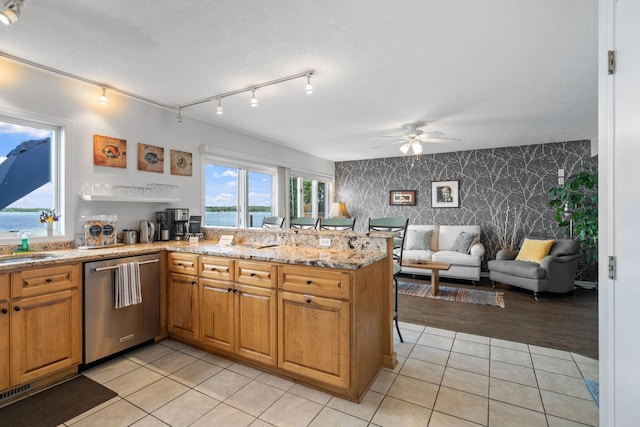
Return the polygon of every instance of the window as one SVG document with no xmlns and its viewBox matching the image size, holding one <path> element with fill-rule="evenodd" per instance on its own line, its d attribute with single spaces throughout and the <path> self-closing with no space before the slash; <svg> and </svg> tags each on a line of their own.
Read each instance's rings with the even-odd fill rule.
<svg viewBox="0 0 640 427">
<path fill-rule="evenodd" d="M 57 215 L 62 214 L 60 207 L 63 206 L 60 177 L 61 128 L 47 124 L 10 117 L 0 116 L 0 238 L 15 238 L 24 232 L 33 237 L 46 236 L 46 228 L 40 221 L 40 214 L 44 211 L 54 210 Z M 64 233 L 62 220 L 54 223 L 53 234 L 59 235 Z"/>
<path fill-rule="evenodd" d="M 205 163 L 205 226 L 248 228 L 252 227 L 261 227 L 263 218 L 273 216 L 274 192 L 273 188 L 275 171 L 253 167 L 238 167 L 219 164 Z"/>
<path fill-rule="evenodd" d="M 327 203 L 331 186 L 330 183 L 316 180 L 312 180 L 301 177 L 290 177 L 290 218 L 301 217 L 324 218 L 328 213 L 328 208 Z"/>
</svg>

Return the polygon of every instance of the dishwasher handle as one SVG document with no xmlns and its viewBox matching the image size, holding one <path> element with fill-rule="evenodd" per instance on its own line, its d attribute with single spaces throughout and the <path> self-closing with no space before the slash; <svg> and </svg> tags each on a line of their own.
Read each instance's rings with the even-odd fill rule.
<svg viewBox="0 0 640 427">
<path fill-rule="evenodd" d="M 93 269 L 93 271 L 98 272 L 102 271 L 113 270 L 118 268 L 118 264 L 114 266 L 104 267 L 100 267 Z M 157 259 L 152 259 L 154 260 L 141 261 L 137 263 L 141 265 L 144 264 L 157 263 L 160 261 Z"/>
</svg>

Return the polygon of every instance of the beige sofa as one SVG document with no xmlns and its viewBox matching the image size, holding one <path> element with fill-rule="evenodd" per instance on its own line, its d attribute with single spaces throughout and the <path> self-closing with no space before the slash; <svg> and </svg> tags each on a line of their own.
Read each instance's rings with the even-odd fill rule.
<svg viewBox="0 0 640 427">
<path fill-rule="evenodd" d="M 442 262 L 451 263 L 451 268 L 446 271 L 440 271 L 440 277 L 447 277 L 471 280 L 474 285 L 480 278 L 481 264 L 485 249 L 480 240 L 480 227 L 476 225 L 461 226 L 447 225 L 409 225 L 405 234 L 403 256 L 403 262 L 408 262 L 413 260 Z M 408 267 L 403 266 L 400 273 L 418 275 L 431 275 L 431 270 L 426 268 Z M 461 236 L 461 232 L 466 234 Z"/>
</svg>

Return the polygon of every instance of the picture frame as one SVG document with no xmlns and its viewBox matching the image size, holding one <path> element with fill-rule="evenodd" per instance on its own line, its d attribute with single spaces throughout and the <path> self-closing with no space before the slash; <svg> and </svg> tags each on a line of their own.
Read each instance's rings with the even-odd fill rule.
<svg viewBox="0 0 640 427">
<path fill-rule="evenodd" d="M 447 181 L 432 181 L 432 208 L 457 208 L 460 206 L 459 189 L 459 180 L 449 180 Z"/>
<path fill-rule="evenodd" d="M 138 170 L 161 173 L 164 173 L 164 149 L 165 148 L 142 143 L 138 143 L 137 160 Z"/>
<path fill-rule="evenodd" d="M 389 201 L 390 205 L 395 206 L 416 206 L 416 190 L 391 190 L 390 193 L 390 197 Z"/>
<path fill-rule="evenodd" d="M 192 153 L 176 150 L 170 149 L 170 171 L 172 175 L 192 176 Z"/>
<path fill-rule="evenodd" d="M 126 140 L 112 137 L 94 134 L 93 141 L 93 151 L 94 165 L 99 166 L 126 168 Z"/>
</svg>

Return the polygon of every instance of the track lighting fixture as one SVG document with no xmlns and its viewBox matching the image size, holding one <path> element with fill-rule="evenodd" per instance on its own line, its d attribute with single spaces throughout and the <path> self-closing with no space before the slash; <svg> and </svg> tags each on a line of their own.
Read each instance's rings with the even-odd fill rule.
<svg viewBox="0 0 640 427">
<path fill-rule="evenodd" d="M 106 89 L 104 86 L 102 89 L 102 94 L 99 98 L 99 103 L 104 105 L 108 104 L 109 100 L 107 96 L 106 95 Z"/>
<path fill-rule="evenodd" d="M 308 94 L 309 95 L 313 93 L 313 87 L 310 81 L 311 74 L 307 74 L 307 83 L 305 87 L 306 94 Z"/>
<path fill-rule="evenodd" d="M 178 108 L 178 110 L 176 118 L 176 122 L 181 123 L 182 123 L 183 119 L 181 112 L 181 108 Z"/>
<path fill-rule="evenodd" d="M 216 109 L 216 113 L 219 115 L 222 115 L 223 113 L 223 106 L 221 104 L 221 100 L 222 99 L 218 98 L 218 104 Z"/>
<path fill-rule="evenodd" d="M 19 19 L 24 0 L 9 0 L 4 3 L 3 9 L 0 13 L 0 22 L 6 25 L 11 25 L 15 23 Z"/>
<path fill-rule="evenodd" d="M 252 89 L 252 97 L 250 101 L 251 108 L 252 107 L 257 107 L 258 105 L 258 101 L 255 96 L 255 89 Z"/>
</svg>

